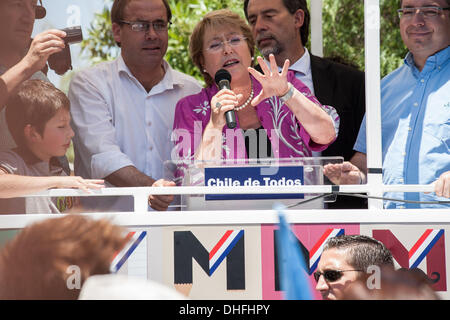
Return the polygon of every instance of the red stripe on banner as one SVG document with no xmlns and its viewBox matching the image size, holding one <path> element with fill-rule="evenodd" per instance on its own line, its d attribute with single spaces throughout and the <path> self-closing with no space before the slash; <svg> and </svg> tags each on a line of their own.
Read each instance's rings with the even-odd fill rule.
<svg viewBox="0 0 450 320">
<path fill-rule="evenodd" d="M 333 229 L 328 229 L 316 243 L 312 249 L 311 248 L 310 254 L 310 258 L 312 258 L 316 252 L 320 247 L 329 235 L 332 233 Z"/>
<path fill-rule="evenodd" d="M 215 246 L 212 250 L 209 255 L 209 259 L 211 260 L 211 259 L 218 250 L 231 234 L 232 234 L 233 230 L 228 230 Z"/>
<path fill-rule="evenodd" d="M 425 240 L 433 230 L 431 229 L 427 229 L 424 233 L 416 243 L 411 249 L 409 252 L 409 258 L 411 258 L 417 250 L 419 247 Z"/>
</svg>

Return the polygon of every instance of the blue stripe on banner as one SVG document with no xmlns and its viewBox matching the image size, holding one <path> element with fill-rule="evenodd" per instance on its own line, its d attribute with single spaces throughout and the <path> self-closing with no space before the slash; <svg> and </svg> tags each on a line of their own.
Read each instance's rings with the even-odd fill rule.
<svg viewBox="0 0 450 320">
<path fill-rule="evenodd" d="M 234 247 L 237 242 L 241 239 L 244 233 L 244 232 L 242 229 L 233 240 L 227 248 L 222 254 L 216 262 L 210 269 L 209 276 L 211 276 L 220 264 L 228 254 Z"/>
<path fill-rule="evenodd" d="M 311 267 L 309 270 L 308 274 L 311 275 L 312 275 L 312 274 L 316 269 L 321 256 L 319 256 L 319 257 Z"/>
<path fill-rule="evenodd" d="M 119 262 L 116 264 L 114 272 L 118 272 L 123 265 L 128 259 L 146 235 L 146 231 L 143 231 L 131 246 Z"/>
<path fill-rule="evenodd" d="M 345 229 L 340 229 L 340 231 L 336 234 L 336 238 L 338 236 L 340 236 L 345 234 Z"/>
<path fill-rule="evenodd" d="M 444 231 L 445 230 L 441 229 L 431 242 L 422 253 L 419 257 L 410 268 L 410 269 L 417 268 L 418 266 L 426 256 L 433 247 L 438 240 L 440 239 L 444 232 Z"/>
</svg>

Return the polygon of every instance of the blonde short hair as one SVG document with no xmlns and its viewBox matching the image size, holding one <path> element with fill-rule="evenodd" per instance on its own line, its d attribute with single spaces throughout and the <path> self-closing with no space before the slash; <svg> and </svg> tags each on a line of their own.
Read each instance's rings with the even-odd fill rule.
<svg viewBox="0 0 450 320">
<path fill-rule="evenodd" d="M 189 49 L 191 58 L 193 62 L 199 69 L 203 76 L 207 86 L 214 84 L 214 79 L 209 74 L 205 72 L 202 64 L 203 54 L 203 46 L 205 33 L 208 28 L 219 29 L 226 27 L 238 28 L 246 39 L 252 58 L 255 51 L 255 42 L 252 35 L 251 30 L 244 19 L 243 19 L 236 13 L 227 9 L 223 9 L 219 10 L 213 11 L 205 15 L 201 21 L 195 26 L 190 38 Z"/>
</svg>

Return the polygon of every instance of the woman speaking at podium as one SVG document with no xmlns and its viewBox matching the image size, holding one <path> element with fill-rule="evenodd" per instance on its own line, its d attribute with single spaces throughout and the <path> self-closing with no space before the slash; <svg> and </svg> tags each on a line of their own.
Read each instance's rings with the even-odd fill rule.
<svg viewBox="0 0 450 320">
<path fill-rule="evenodd" d="M 174 135 L 176 157 L 181 160 L 209 160 L 232 159 L 310 157 L 313 151 L 322 151 L 335 140 L 339 122 L 339 118 L 334 108 L 321 105 L 300 80 L 296 79 L 292 71 L 288 71 L 289 63 L 287 59 L 280 73 L 278 69 L 274 56 L 270 55 L 268 64 L 261 57 L 257 58 L 263 73 L 259 72 L 252 68 L 255 43 L 249 27 L 239 15 L 228 10 L 218 10 L 209 13 L 197 24 L 190 38 L 190 54 L 193 61 L 203 74 L 206 86 L 200 93 L 183 98 L 177 103 L 174 125 Z"/>
</svg>

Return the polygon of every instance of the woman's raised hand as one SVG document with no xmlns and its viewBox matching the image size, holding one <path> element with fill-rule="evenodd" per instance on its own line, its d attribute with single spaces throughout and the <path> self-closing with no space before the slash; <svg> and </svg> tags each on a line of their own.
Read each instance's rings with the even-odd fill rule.
<svg viewBox="0 0 450 320">
<path fill-rule="evenodd" d="M 257 60 L 264 74 L 262 74 L 253 68 L 249 67 L 248 70 L 262 86 L 262 89 L 258 96 L 253 99 L 251 103 L 254 107 L 262 101 L 267 98 L 274 96 L 281 96 L 287 93 L 288 89 L 289 90 L 287 78 L 287 74 L 290 62 L 287 58 L 284 64 L 281 73 L 278 72 L 278 67 L 274 55 L 270 53 L 269 57 L 270 69 L 261 56 L 257 56 Z"/>
</svg>

